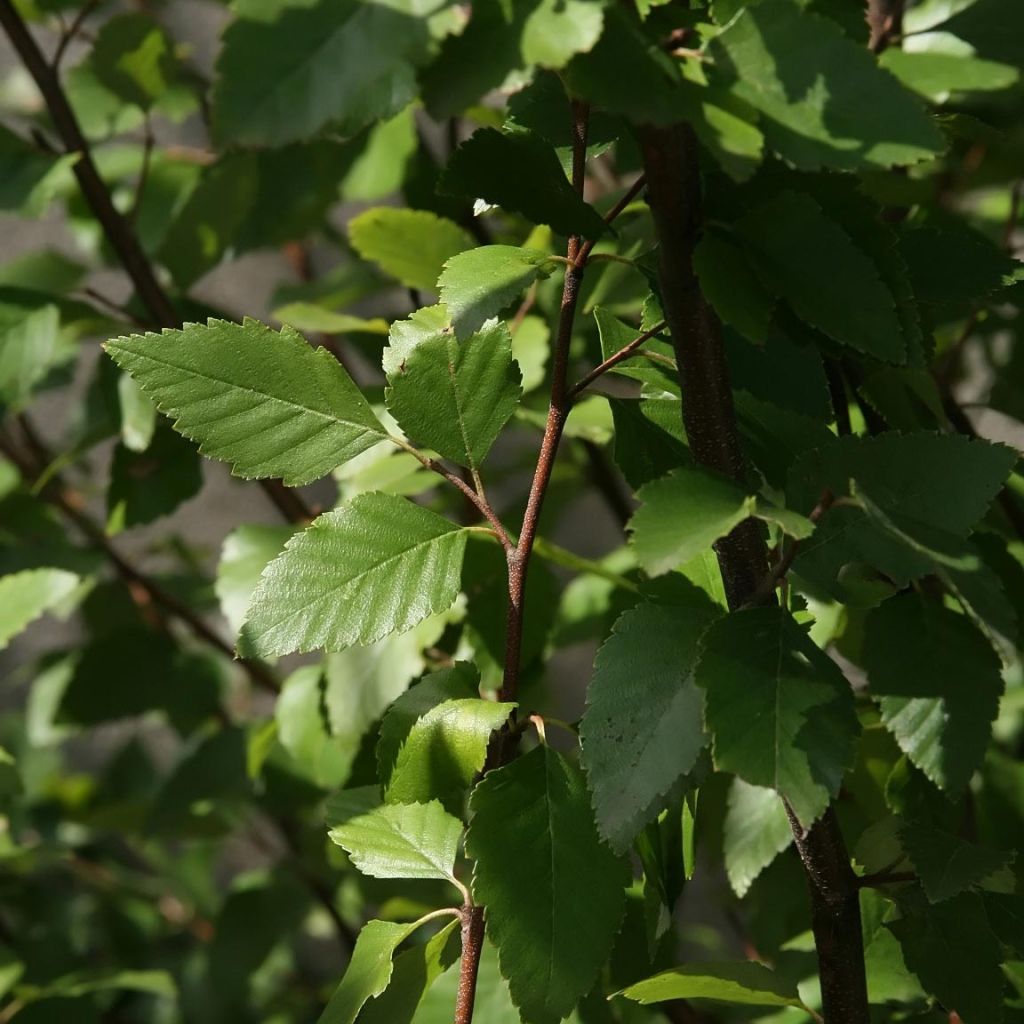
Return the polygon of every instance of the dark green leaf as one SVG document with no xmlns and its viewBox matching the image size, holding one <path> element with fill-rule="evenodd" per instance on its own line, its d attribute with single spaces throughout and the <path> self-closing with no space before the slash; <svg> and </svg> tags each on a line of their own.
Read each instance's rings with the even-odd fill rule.
<svg viewBox="0 0 1024 1024">
<path fill-rule="evenodd" d="M 468 854 L 475 860 L 473 888 L 475 899 L 486 907 L 487 932 L 498 948 L 502 973 L 508 980 L 512 998 L 525 1017 L 540 1024 L 552 1024 L 566 1017 L 589 987 L 608 956 L 624 910 L 625 866 L 601 843 L 596 830 L 582 773 L 558 754 L 543 745 L 508 765 L 487 774 L 471 797 L 472 823 L 465 842 Z"/>
</svg>

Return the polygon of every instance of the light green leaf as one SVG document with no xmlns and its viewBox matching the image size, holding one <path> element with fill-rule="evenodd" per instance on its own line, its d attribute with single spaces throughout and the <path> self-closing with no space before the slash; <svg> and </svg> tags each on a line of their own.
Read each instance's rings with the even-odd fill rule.
<svg viewBox="0 0 1024 1024">
<path fill-rule="evenodd" d="M 583 760 L 601 834 L 618 852 L 627 849 L 639 830 L 661 810 L 661 799 L 678 779 L 692 769 L 707 740 L 703 727 L 703 696 L 693 680 L 700 636 L 719 612 L 696 588 L 693 603 L 685 606 L 642 604 L 623 613 L 596 658 L 594 675 L 587 690 L 587 707 L 580 726 Z"/>
<path fill-rule="evenodd" d="M 830 167 L 847 170 L 912 164 L 932 157 L 943 150 L 943 139 L 918 100 L 902 88 L 890 74 L 878 68 L 868 50 L 847 37 L 836 23 L 803 9 L 789 0 L 769 0 L 744 9 L 707 47 L 710 81 L 726 88 L 761 112 L 760 126 L 768 143 L 783 157 L 803 170 Z"/>
<path fill-rule="evenodd" d="M 57 606 L 72 593 L 79 584 L 79 577 L 73 573 L 53 568 L 40 568 L 27 570 L 0 577 L 0 650 L 4 649 L 13 637 L 20 633 L 34 620 Z"/>
<path fill-rule="evenodd" d="M 434 289 L 446 261 L 473 246 L 473 239 L 460 227 L 448 219 L 427 211 L 377 206 L 363 212 L 349 222 L 348 231 L 353 246 L 360 256 L 376 264 L 382 271 L 408 287 L 419 289 Z"/>
<path fill-rule="evenodd" d="M 60 359 L 60 316 L 56 305 L 45 305 L 29 309 L 15 303 L 1 302 L 0 307 L 0 403 L 16 411 L 26 405 L 36 387 Z"/>
<path fill-rule="evenodd" d="M 329 830 L 329 837 L 348 852 L 354 866 L 364 874 L 378 878 L 429 878 L 454 880 L 454 864 L 463 823 L 446 812 L 439 801 L 434 800 L 427 803 L 387 804 L 335 826 Z"/>
<path fill-rule="evenodd" d="M 320 516 L 307 529 L 290 540 L 282 553 L 267 566 L 255 591 L 239 641 L 240 653 L 263 656 L 318 649 L 341 650 L 354 644 L 370 645 L 391 633 L 409 630 L 428 616 L 449 609 L 458 594 L 467 533 L 448 520 L 401 497 L 372 492 L 355 497 L 344 506 Z"/>
<path fill-rule="evenodd" d="M 160 25 L 150 16 L 138 12 L 117 16 L 105 22 L 97 35 L 89 60 L 98 80 L 120 98 L 145 110 L 167 93 L 177 75 L 178 67 L 170 41 Z"/>
<path fill-rule="evenodd" d="M 460 949 L 459 920 L 454 920 L 425 942 L 414 945 L 395 958 L 392 977 L 385 991 L 364 1006 L 359 1017 L 359 1024 L 409 1024 L 434 981 L 450 968 L 459 959 Z"/>
<path fill-rule="evenodd" d="M 118 380 L 118 396 L 121 414 L 121 435 L 124 446 L 132 452 L 145 452 L 152 440 L 157 420 L 157 409 L 153 402 L 144 394 L 136 381 L 128 373 L 122 373 Z"/>
<path fill-rule="evenodd" d="M 551 256 L 538 250 L 502 245 L 487 245 L 457 255 L 447 261 L 437 283 L 441 299 L 446 308 L 457 337 L 463 339 L 479 330 L 488 319 L 497 314 L 523 292 L 525 288 L 539 277 L 546 276 L 555 263 Z"/>
<path fill-rule="evenodd" d="M 962 55 L 932 52 L 907 52 L 898 47 L 891 47 L 878 58 L 881 66 L 892 73 L 908 88 L 930 101 L 939 104 L 947 102 L 954 94 L 1001 91 L 1015 84 L 1021 78 L 1018 69 L 1009 65 L 981 59 L 975 55 Z"/>
<path fill-rule="evenodd" d="M 510 764 L 486 774 L 471 796 L 472 823 L 466 838 L 466 851 L 475 861 L 473 888 L 475 900 L 487 907 L 486 922 L 489 936 L 498 948 L 502 973 L 508 980 L 512 997 L 524 1017 L 538 1024 L 553 1024 L 567 1016 L 590 986 L 608 956 L 623 913 L 626 866 L 599 840 L 581 771 L 543 744 Z"/>
<path fill-rule="evenodd" d="M 214 586 L 222 613 L 226 619 L 233 635 L 237 636 L 245 620 L 245 613 L 261 575 L 267 564 L 282 551 L 287 541 L 295 532 L 295 528 L 291 526 L 241 525 L 228 535 L 223 543 Z"/>
<path fill-rule="evenodd" d="M 341 185 L 341 198 L 350 201 L 377 201 L 399 190 L 406 175 L 410 160 L 416 152 L 418 143 L 415 116 L 415 104 L 411 104 L 393 118 L 375 125 L 371 128 L 360 153 L 346 173 Z M 428 287 L 433 287 L 433 280 Z"/>
<path fill-rule="evenodd" d="M 932 903 L 948 899 L 968 889 L 981 884 L 992 875 L 1006 872 L 1014 858 L 1014 853 L 989 849 L 969 842 L 942 830 L 915 824 L 907 824 L 900 830 L 900 839 L 907 856 L 915 869 L 926 894 Z"/>
<path fill-rule="evenodd" d="M 394 4 L 363 3 L 358 0 L 321 0 L 303 3 L 292 0 L 241 3 L 237 19 L 224 34 L 213 97 L 213 129 L 221 144 L 278 145 L 311 137 L 329 125 L 347 136 L 404 108 L 416 95 L 415 69 L 430 55 L 430 34 L 426 19 L 410 17 Z"/>
<path fill-rule="evenodd" d="M 331 736 L 322 708 L 323 673 L 319 665 L 309 665 L 296 670 L 284 682 L 275 704 L 274 716 L 280 741 L 305 776 L 316 785 L 326 789 L 341 785 L 347 776 L 351 758 L 350 753 Z"/>
<path fill-rule="evenodd" d="M 851 766 L 859 728 L 852 692 L 839 667 L 813 643 L 787 612 L 779 608 L 758 608 L 733 612 L 710 627 L 703 640 L 703 652 L 696 671 L 696 682 L 706 690 L 705 722 L 713 737 L 713 755 L 717 769 L 732 772 L 753 785 L 773 788 L 788 801 L 801 824 L 808 828 L 823 812 L 837 792 L 846 769 Z"/>
<path fill-rule="evenodd" d="M 523 26 L 520 45 L 523 59 L 526 64 L 559 69 L 575 54 L 589 50 L 599 38 L 603 24 L 603 1 L 599 0 L 540 0 L 527 17 Z"/>
<path fill-rule="evenodd" d="M 757 500 L 732 480 L 698 467 L 676 469 L 667 476 L 642 486 L 637 495 L 642 504 L 630 521 L 631 543 L 638 561 L 650 575 L 660 575 L 688 562 L 755 512 Z"/>
<path fill-rule="evenodd" d="M 386 789 L 385 798 L 388 803 L 413 803 L 435 799 L 451 810 L 460 813 L 465 792 L 484 765 L 491 736 L 507 719 L 515 705 L 472 698 L 446 701 L 430 709 L 415 722 L 398 754 Z"/>
<path fill-rule="evenodd" d="M 757 877 L 793 840 L 792 829 L 782 801 L 775 790 L 750 785 L 738 777 L 733 779 L 730 786 L 723 829 L 723 849 L 726 872 L 731 886 L 738 897 L 744 897 Z"/>
<path fill-rule="evenodd" d="M 505 424 L 517 408 L 521 394 L 520 377 L 513 360 L 510 334 L 504 323 L 491 320 L 478 332 L 459 343 L 449 328 L 425 337 L 403 356 L 398 367 L 389 372 L 388 407 L 407 436 L 432 448 L 444 457 L 475 470 L 484 459 Z"/>
<path fill-rule="evenodd" d="M 482 199 L 509 212 L 521 214 L 535 224 L 543 224 L 564 235 L 578 234 L 596 240 L 605 230 L 604 220 L 572 187 L 552 146 L 531 132 L 521 131 L 506 134 L 490 128 L 483 128 L 474 133 L 453 155 L 440 181 L 440 190 L 449 194 Z"/>
<path fill-rule="evenodd" d="M 327 309 L 312 302 L 297 301 L 286 304 L 275 309 L 272 314 L 273 318 L 300 331 L 317 332 L 332 334 L 360 333 L 386 335 L 388 331 L 388 322 L 380 317 L 368 319 Z"/>
<path fill-rule="evenodd" d="M 646 1005 L 670 1000 L 699 998 L 735 1004 L 774 1007 L 804 1007 L 795 986 L 760 963 L 750 962 L 699 963 L 689 964 L 668 970 L 632 985 L 617 994 Z"/>
<path fill-rule="evenodd" d="M 388 435 L 343 367 L 326 350 L 310 348 L 299 334 L 287 327 L 279 333 L 249 318 L 240 325 L 210 318 L 206 325 L 190 324 L 181 329 L 119 338 L 106 342 L 105 349 L 118 364 L 135 378 L 163 413 L 175 419 L 175 429 L 199 443 L 201 453 L 230 462 L 234 473 L 247 478 L 280 477 L 291 486 L 317 479 Z"/>
<path fill-rule="evenodd" d="M 872 696 L 879 702 L 883 721 L 912 762 L 939 787 L 952 790 L 963 789 L 983 759 L 1003 690 L 998 655 L 969 619 L 910 592 L 887 601 L 869 614 L 865 627 L 864 660 Z"/>
<path fill-rule="evenodd" d="M 834 220 L 830 219 L 808 195 L 786 191 L 752 209 L 738 221 L 735 228 L 745 244 L 745 250 L 769 290 L 785 299 L 800 317 L 835 340 L 860 351 L 891 362 L 903 362 L 907 352 L 893 294 L 884 283 L 875 265 Z"/>
<path fill-rule="evenodd" d="M 396 699 L 388 709 L 378 732 L 377 757 L 380 777 L 384 786 L 388 783 L 400 750 L 416 721 L 443 702 L 478 697 L 479 674 L 474 666 L 465 662 L 456 662 L 452 666 L 429 673 L 412 688 Z"/>
<path fill-rule="evenodd" d="M 392 958 L 396 949 L 417 927 L 416 923 L 406 924 L 374 920 L 367 923 L 360 932 L 345 974 L 319 1019 L 318 1024 L 354 1024 L 366 1002 L 386 991 L 391 980 L 394 968 Z"/>
</svg>

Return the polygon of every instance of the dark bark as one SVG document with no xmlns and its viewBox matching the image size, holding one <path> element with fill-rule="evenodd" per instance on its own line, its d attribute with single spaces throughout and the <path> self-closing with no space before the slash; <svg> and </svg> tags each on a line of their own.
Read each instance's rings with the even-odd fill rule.
<svg viewBox="0 0 1024 1024">
<path fill-rule="evenodd" d="M 653 218 L 659 243 L 660 262 L 659 273 L 665 315 L 672 335 L 682 385 L 683 418 L 691 452 L 699 464 L 742 482 L 744 467 L 720 322 L 703 295 L 692 264 L 701 224 L 701 188 L 697 143 L 690 126 L 678 125 L 667 128 L 643 128 L 639 133 Z M 812 905 L 812 924 L 818 956 L 825 1024 L 869 1024 L 857 881 L 832 807 L 808 832 L 793 820 L 794 837 L 805 869 Z M 760 587 L 767 574 L 767 553 L 759 524 L 749 519 L 716 545 L 729 605 L 734 610 L 756 599 L 771 599 Z"/>
</svg>

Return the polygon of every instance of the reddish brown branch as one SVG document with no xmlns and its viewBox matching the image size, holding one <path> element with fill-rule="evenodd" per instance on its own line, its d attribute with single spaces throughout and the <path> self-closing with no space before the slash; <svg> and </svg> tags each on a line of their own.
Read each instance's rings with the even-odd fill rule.
<svg viewBox="0 0 1024 1024">
<path fill-rule="evenodd" d="M 568 395 L 570 402 L 575 401 L 579 394 L 588 387 L 596 380 L 620 363 L 635 355 L 642 345 L 651 338 L 666 328 L 666 322 L 662 320 L 624 346 L 585 375 L 569 390 Z"/>
<path fill-rule="evenodd" d="M 684 426 L 695 461 L 741 482 L 745 473 L 720 322 L 704 296 L 693 268 L 693 254 L 701 229 L 701 186 L 696 138 L 688 124 L 665 128 L 643 128 L 639 133 L 648 185 L 648 195 L 659 243 L 661 292 L 682 383 Z M 825 1020 L 830 1024 L 868 1024 L 869 1019 L 857 880 L 834 811 L 830 806 L 820 821 L 807 831 L 791 816 L 795 842 L 804 866 L 812 907 L 812 925 L 818 957 Z M 757 596 L 767 569 L 767 556 L 760 523 L 749 519 L 715 546 L 730 608 L 740 608 Z"/>
<path fill-rule="evenodd" d="M 484 927 L 483 908 L 466 904 L 463 908 L 461 916 L 462 956 L 454 1020 L 454 1024 L 471 1024 L 472 1020 L 478 972 L 483 943 Z"/>
</svg>

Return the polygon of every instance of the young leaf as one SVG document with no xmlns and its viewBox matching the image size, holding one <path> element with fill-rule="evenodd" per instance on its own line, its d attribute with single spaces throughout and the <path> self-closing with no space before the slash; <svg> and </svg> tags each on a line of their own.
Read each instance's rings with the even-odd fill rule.
<svg viewBox="0 0 1024 1024">
<path fill-rule="evenodd" d="M 735 612 L 713 624 L 703 638 L 703 652 L 696 670 L 696 682 L 706 690 L 705 721 L 713 736 L 713 755 L 717 768 L 736 774 L 753 785 L 773 788 L 789 802 L 798 820 L 807 828 L 817 819 L 837 792 L 845 770 L 852 764 L 855 741 L 859 730 L 852 692 L 839 667 L 813 643 L 787 612 L 779 608 L 759 608 Z"/>
<path fill-rule="evenodd" d="M 737 897 L 744 897 L 757 877 L 793 841 L 793 833 L 783 802 L 774 790 L 750 785 L 739 778 L 734 778 L 730 786 L 723 829 L 723 849 L 726 874 Z"/>
<path fill-rule="evenodd" d="M 348 222 L 348 233 L 353 246 L 362 258 L 377 264 L 382 271 L 410 288 L 429 290 L 434 289 L 446 261 L 453 256 L 473 247 L 473 239 L 455 223 L 428 211 L 382 207 L 376 207 L 365 211 Z"/>
<path fill-rule="evenodd" d="M 34 620 L 57 605 L 71 594 L 79 584 L 79 577 L 73 573 L 54 568 L 40 568 L 27 570 L 0 577 L 0 650 L 6 647 L 10 640 L 24 629 Z"/>
<path fill-rule="evenodd" d="M 472 664 L 457 661 L 454 665 L 430 673 L 392 703 L 383 719 L 378 733 L 377 758 L 381 780 L 386 787 L 400 750 L 416 721 L 432 709 L 447 701 L 473 698 L 478 695 L 479 674 Z"/>
<path fill-rule="evenodd" d="M 324 349 L 312 349 L 295 331 L 286 327 L 279 333 L 249 318 L 240 325 L 210 318 L 206 325 L 190 324 L 181 329 L 113 339 L 104 345 L 110 356 L 139 382 L 161 411 L 175 420 L 175 429 L 200 444 L 201 453 L 230 462 L 234 473 L 247 478 L 280 477 L 291 486 L 317 479 L 380 441 L 388 434 L 342 366 Z"/>
<path fill-rule="evenodd" d="M 375 920 L 367 923 L 360 931 L 347 968 L 340 984 L 333 994 L 317 1024 L 354 1024 L 367 1001 L 385 992 L 392 978 L 394 967 L 392 958 L 396 949 L 418 927 L 416 922 L 409 924 Z"/>
<path fill-rule="evenodd" d="M 309 665 L 295 670 L 284 682 L 274 708 L 274 716 L 281 745 L 287 750 L 304 776 L 316 785 L 328 789 L 341 785 L 348 775 L 351 756 L 330 734 L 322 709 L 322 671 L 320 665 Z"/>
<path fill-rule="evenodd" d="M 434 981 L 450 968 L 459 958 L 460 950 L 459 920 L 454 920 L 424 943 L 415 944 L 394 959 L 393 973 L 386 990 L 365 1004 L 359 1016 L 359 1024 L 411 1024 L 424 997 Z"/>
<path fill-rule="evenodd" d="M 466 840 L 467 853 L 475 860 L 473 888 L 476 900 L 487 908 L 486 927 L 499 952 L 502 973 L 508 980 L 512 997 L 524 1017 L 540 1024 L 553 1024 L 569 1014 L 608 956 L 624 910 L 625 865 L 599 840 L 581 772 L 558 754 L 543 744 L 512 763 L 487 774 L 471 796 L 472 821 Z"/>
<path fill-rule="evenodd" d="M 646 484 L 637 494 L 642 505 L 630 521 L 631 544 L 639 562 L 650 575 L 659 575 L 678 567 L 696 556 L 754 513 L 757 506 L 756 499 L 732 480 L 698 467 L 676 469 L 663 479 Z"/>
<path fill-rule="evenodd" d="M 452 156 L 440 182 L 441 190 L 450 194 L 482 199 L 513 213 L 520 213 L 533 223 L 547 225 L 557 232 L 567 235 L 577 234 L 595 240 L 604 232 L 605 224 L 601 217 L 572 187 L 552 147 L 536 135 L 522 131 L 506 134 L 486 127 L 474 133 Z"/>
<path fill-rule="evenodd" d="M 298 5 L 277 0 L 267 5 L 245 9 L 224 34 L 213 97 L 213 129 L 219 144 L 276 145 L 311 137 L 329 125 L 343 135 L 353 134 L 368 125 L 397 113 L 416 96 L 415 68 L 428 57 L 430 40 L 427 20 L 407 15 L 397 7 L 361 3 L 356 0 L 326 0 Z"/>
<path fill-rule="evenodd" d="M 241 525 L 234 530 L 224 539 L 214 587 L 222 613 L 226 619 L 233 635 L 237 636 L 245 620 L 245 614 L 261 575 L 267 564 L 282 551 L 286 543 L 295 532 L 295 528 L 291 526 Z"/>
<path fill-rule="evenodd" d="M 948 899 L 983 882 L 992 875 L 1006 871 L 1014 857 L 1014 853 L 994 850 L 973 844 L 941 830 L 911 823 L 900 830 L 900 839 L 904 849 L 915 869 L 928 899 L 933 903 Z"/>
<path fill-rule="evenodd" d="M 539 277 L 546 276 L 555 261 L 547 254 L 537 250 L 504 245 L 486 245 L 457 255 L 447 261 L 437 283 L 441 299 L 446 308 L 457 337 L 463 339 L 480 330 L 486 320 L 498 313 Z"/>
<path fill-rule="evenodd" d="M 574 54 L 589 50 L 600 36 L 603 23 L 603 3 L 599 0 L 540 0 L 524 21 L 521 40 L 521 50 L 524 62 L 550 68 L 561 68 Z"/>
<path fill-rule="evenodd" d="M 451 460 L 476 470 L 518 405 L 521 394 L 520 377 L 512 356 L 510 332 L 504 323 L 492 321 L 461 343 L 448 328 L 420 339 L 410 351 L 402 347 L 402 356 L 396 368 L 397 352 L 384 358 L 394 367 L 389 371 L 388 407 L 406 434 Z"/>
<path fill-rule="evenodd" d="M 267 566 L 254 593 L 239 640 L 240 653 L 268 656 L 316 649 L 341 650 L 354 644 L 369 645 L 394 632 L 405 632 L 430 615 L 450 608 L 458 593 L 467 533 L 446 519 L 401 497 L 372 492 L 357 496 L 347 504 L 321 516 L 287 543 L 284 551 Z"/>
<path fill-rule="evenodd" d="M 963 789 L 981 763 L 1004 687 L 997 655 L 976 627 L 965 617 L 910 592 L 889 600 L 870 613 L 865 624 L 864 659 L 872 695 L 879 702 L 883 721 L 907 756 L 938 786 L 951 790 Z"/>
<path fill-rule="evenodd" d="M 430 878 L 454 880 L 454 864 L 462 831 L 462 822 L 447 813 L 437 800 L 426 803 L 387 804 L 338 824 L 329 831 L 330 838 L 348 852 L 355 867 L 364 874 L 378 878 Z"/>
<path fill-rule="evenodd" d="M 696 963 L 674 968 L 635 983 L 617 994 L 645 1005 L 679 999 L 697 998 L 736 1004 L 772 1007 L 804 1007 L 795 986 L 761 964 L 752 962 Z"/>
<path fill-rule="evenodd" d="M 446 701 L 430 709 L 415 722 L 397 756 L 385 794 L 387 803 L 411 803 L 436 799 L 452 811 L 461 812 L 465 792 L 484 765 L 490 738 L 504 723 L 513 709 L 512 704 L 472 698 Z"/>
<path fill-rule="evenodd" d="M 784 298 L 801 318 L 839 342 L 883 360 L 899 363 L 905 360 L 906 348 L 894 299 L 871 260 L 854 243 L 837 223 L 829 218 L 810 196 L 788 191 L 779 194 L 745 214 L 735 226 L 760 277 L 771 292 Z"/>
<path fill-rule="evenodd" d="M 700 637 L 719 611 L 698 592 L 693 606 L 677 607 L 644 603 L 622 614 L 596 658 L 594 675 L 587 690 L 587 707 L 580 725 L 582 758 L 592 793 L 598 828 L 614 850 L 625 851 L 641 828 L 660 810 L 660 799 L 680 777 L 690 771 L 707 742 L 702 720 L 703 697 L 692 679 Z"/>
<path fill-rule="evenodd" d="M 711 81 L 725 87 L 761 113 L 759 125 L 769 145 L 800 169 L 811 170 L 824 166 L 848 170 L 912 164 L 932 157 L 943 150 L 943 139 L 918 100 L 877 65 L 868 50 L 846 37 L 833 21 L 804 10 L 790 0 L 771 0 L 746 8 L 707 46 Z"/>
</svg>

